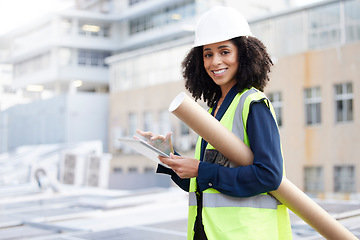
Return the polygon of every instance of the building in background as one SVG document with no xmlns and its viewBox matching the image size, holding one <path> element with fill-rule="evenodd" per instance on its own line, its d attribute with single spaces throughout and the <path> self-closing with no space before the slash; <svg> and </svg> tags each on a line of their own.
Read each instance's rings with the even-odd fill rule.
<svg viewBox="0 0 360 240">
<path fill-rule="evenodd" d="M 18 104 L 17 96 L 15 91 L 13 90 L 12 85 L 12 65 L 8 64 L 0 64 L 0 111 L 2 111 L 14 105 Z"/>
<path fill-rule="evenodd" d="M 115 30 L 116 25 L 108 14 L 89 12 L 80 9 L 84 6 L 79 3 L 78 8 L 49 15 L 7 34 L 4 38 L 8 45 L 6 54 L 2 52 L 2 62 L 13 65 L 12 90 L 16 92 L 19 98 L 26 99 L 28 103 L 15 106 L 1 112 L 0 119 L 1 124 L 0 133 L 7 140 L 0 143 L 0 152 L 9 151 L 23 145 L 77 142 L 95 140 L 101 140 L 106 152 L 107 150 L 108 81 L 108 66 L 103 60 L 110 55 L 119 41 L 118 31 Z"/>
<path fill-rule="evenodd" d="M 33 181 L 36 177 L 34 172 L 45 172 L 47 176 L 61 183 L 66 184 L 107 188 L 109 177 L 109 164 L 111 156 L 107 153 L 108 91 L 108 67 L 104 59 L 111 55 L 119 41 L 119 33 L 111 15 L 112 7 L 112 1 L 97 1 L 99 5 L 93 6 L 93 11 L 87 11 L 90 1 L 76 1 L 76 7 L 40 18 L 3 36 L 1 42 L 0 62 L 12 66 L 12 75 L 9 81 L 1 81 L 3 92 L 13 92 L 12 96 L 16 96 L 17 104 L 5 109 L 5 104 L 10 103 L 3 94 L 0 99 L 2 108 L 0 115 L 0 155 L 1 174 L 0 184 L 22 184 Z"/>
<path fill-rule="evenodd" d="M 264 42 L 275 64 L 272 74 L 272 79 L 266 91 L 276 110 L 281 134 L 288 178 L 308 193 L 318 197 L 355 198 L 360 189 L 358 151 L 360 140 L 358 136 L 360 116 L 355 107 L 359 102 L 359 71 L 360 9 L 360 2 L 350 1 L 330 1 L 268 14 L 261 16 L 247 16 L 254 35 Z M 133 40 L 123 42 L 129 49 L 118 49 L 107 61 L 110 66 L 110 89 L 109 148 L 114 157 L 111 166 L 113 172 L 139 172 L 154 171 L 155 165 L 145 159 L 134 161 L 134 155 L 116 141 L 116 137 L 133 137 L 136 128 L 157 132 L 164 134 L 171 129 L 173 133 L 173 142 L 177 151 L 185 155 L 191 155 L 197 136 L 183 124 L 168 113 L 167 108 L 172 99 L 180 92 L 184 90 L 180 65 L 186 53 L 190 50 L 193 39 L 192 26 L 198 16 L 215 4 L 231 4 L 226 1 L 178 1 L 172 5 L 161 8 L 150 8 L 139 17 L 135 14 L 123 19 L 125 30 Z M 135 1 L 137 5 L 128 4 L 130 9 L 139 9 L 152 1 Z M 166 34 L 172 31 L 178 31 L 171 40 Z M 137 41 L 141 37 L 144 41 L 139 45 Z M 241 8 L 242 12 L 251 12 L 244 8 Z M 164 19 L 162 25 L 159 19 Z M 248 6 L 255 6 L 249 2 Z"/>
<path fill-rule="evenodd" d="M 276 62 L 272 75 L 272 79 L 266 91 L 275 106 L 281 134 L 288 178 L 306 192 L 317 197 L 354 199 L 359 198 L 360 186 L 359 138 L 360 124 L 360 113 L 357 109 L 360 103 L 360 60 L 360 1 L 329 1 L 307 7 L 290 11 L 263 19 L 259 19 L 250 23 L 254 34 L 264 40 Z"/>
<path fill-rule="evenodd" d="M 282 140 L 288 178 L 303 190 L 318 197 L 354 198 L 360 188 L 358 152 L 359 113 L 355 110 L 359 102 L 359 81 L 360 3 L 354 0 L 334 0 L 291 9 L 292 1 L 280 0 L 269 3 L 263 1 L 205 0 L 79 0 L 75 2 L 75 8 L 50 16 L 7 35 L 9 45 L 7 54 L 0 52 L 1 62 L 13 65 L 12 91 L 26 99 L 30 99 L 29 103 L 8 108 L 0 114 L 0 151 L 12 150 L 22 145 L 77 142 L 93 140 L 101 140 L 104 149 L 113 155 L 110 165 L 109 188 L 141 188 L 151 186 L 170 186 L 169 178 L 154 177 L 156 164 L 124 147 L 117 141 L 118 137 L 133 137 L 137 128 L 165 134 L 169 131 L 173 131 L 173 142 L 177 151 L 192 156 L 197 135 L 169 113 L 167 109 L 172 99 L 184 89 L 181 71 L 181 62 L 192 46 L 195 22 L 201 14 L 216 5 L 234 6 L 244 13 L 249 22 L 254 35 L 264 42 L 275 64 L 272 74 L 272 80 L 265 91 L 275 107 Z"/>
<path fill-rule="evenodd" d="M 51 46 L 48 71 L 54 76 L 73 75 L 77 78 L 40 78 L 40 69 L 22 76 L 14 77 L 15 85 L 9 83 L 13 80 L 8 78 L 10 66 L 1 67 L 0 98 L 1 109 L 0 118 L 0 150 L 13 148 L 9 151 L 0 153 L 0 207 L 2 211 L 0 238 L 12 238 L 53 239 L 57 238 L 96 239 L 124 236 L 135 238 L 182 239 L 186 236 L 186 221 L 187 198 L 180 189 L 147 189 L 136 191 L 100 189 L 96 187 L 135 189 L 157 186 L 170 186 L 169 177 L 154 178 L 155 164 L 123 147 L 115 139 L 120 136 L 132 137 L 136 127 L 165 133 L 173 130 L 175 148 L 184 154 L 191 154 L 196 135 L 167 111 L 169 103 L 183 88 L 180 63 L 191 47 L 194 21 L 201 13 L 216 4 L 241 4 L 248 1 L 247 14 L 256 9 L 267 17 L 248 16 L 253 33 L 264 41 L 275 63 L 266 93 L 271 100 L 275 109 L 282 140 L 288 178 L 312 196 L 355 199 L 359 188 L 359 116 L 360 40 L 360 2 L 355 0 L 330 1 L 271 14 L 261 1 L 249 1 L 113 0 L 76 0 L 76 6 L 84 11 L 68 11 L 59 15 L 71 19 L 65 21 L 72 29 L 66 45 L 55 45 L 60 37 L 38 38 L 38 42 L 47 42 L 46 46 Z M 111 155 L 103 153 L 103 141 L 45 144 L 56 136 L 57 141 L 69 141 L 59 133 L 64 130 L 75 137 L 83 134 L 75 125 L 87 124 L 89 133 L 99 128 L 92 119 L 96 113 L 91 110 L 102 104 L 101 97 L 107 95 L 100 71 L 110 79 L 108 111 L 99 113 L 98 118 L 108 118 L 108 149 L 114 157 L 111 161 L 111 172 L 106 172 Z M 337 201 L 316 199 L 317 203 L 359 238 L 359 201 Z M 290 213 L 294 239 L 323 239 L 313 229 Z M 97 36 L 100 23 L 110 24 L 110 42 Z M 22 95 L 25 104 L 14 107 L 7 105 L 13 96 Z M 105 62 L 89 52 L 95 50 L 112 52 Z M 275 10 L 282 10 L 288 1 L 271 1 Z M 177 11 L 187 9 L 194 14 L 184 19 Z M 14 147 L 26 143 L 22 136 L 31 137 L 33 145 Z M 27 71 L 35 70 L 39 63 L 32 63 Z M 42 91 L 29 92 L 28 84 Z M 29 64 L 33 56 L 34 50 L 27 52 Z M 87 38 L 79 33 L 84 25 L 85 30 Z M 18 134 L 17 139 L 7 140 L 13 134 Z M 57 185 L 57 181 L 75 186 Z M 149 13 L 158 11 L 157 18 Z M 32 79 L 31 84 L 20 79 Z M 9 128 L 9 122 L 19 127 Z M 65 50 L 57 54 L 59 46 Z M 57 32 L 55 23 L 51 32 Z M 58 64 L 67 58 L 65 65 Z M 102 45 L 96 47 L 95 41 Z M 1 62 L 4 55 L 0 52 Z M 77 25 L 83 21 L 87 24 Z"/>
<path fill-rule="evenodd" d="M 149 0 L 145 1 L 103 0 L 76 0 L 73 8 L 49 15 L 7 34 L 1 41 L 2 46 L 7 45 L 7 52 L 1 51 L 1 62 L 13 65 L 12 88 L 21 99 L 27 99 L 27 103 L 14 106 L 1 112 L 0 119 L 0 132 L 3 141 L 0 142 L 0 152 L 13 151 L 24 145 L 61 144 L 100 140 L 103 145 L 103 151 L 116 155 L 112 160 L 109 188 L 143 188 L 151 185 L 162 186 L 169 186 L 170 182 L 166 177 L 154 174 L 155 164 L 119 145 L 116 141 L 117 136 L 133 137 L 136 128 L 165 132 L 174 129 L 176 146 L 182 151 L 192 151 L 196 136 L 181 122 L 172 123 L 167 110 L 168 101 L 164 99 L 166 91 L 168 100 L 178 91 L 182 84 L 179 68 L 182 58 L 191 44 L 195 21 L 203 12 L 216 5 L 231 5 L 246 9 L 248 14 L 256 13 L 263 14 L 288 6 L 287 1 L 277 0 L 270 4 L 264 4 L 259 1 L 246 1 L 241 4 L 237 1 L 201 0 Z M 112 103 L 109 105 L 109 79 L 112 85 Z M 110 105 L 115 112 L 108 113 Z M 149 93 L 157 93 L 156 99 Z M 128 181 L 132 176 L 135 181 Z M 128 182 L 135 182 L 133 187 Z M 107 145 L 109 140 L 113 146 Z M 109 70 L 108 64 L 113 65 Z"/>
<path fill-rule="evenodd" d="M 181 72 L 181 63 L 193 43 L 195 23 L 200 15 L 215 5 L 223 5 L 232 6 L 242 10 L 249 17 L 254 17 L 254 14 L 265 15 L 270 12 L 288 7 L 288 3 L 284 1 L 274 1 L 270 3 L 257 1 L 217 1 L 195 0 L 159 1 L 114 1 L 118 3 L 122 3 L 117 21 L 120 27 L 118 30 L 124 34 L 121 43 L 112 56 L 106 60 L 110 68 L 110 103 L 109 126 L 109 150 L 113 157 L 111 164 L 112 176 L 116 176 L 152 173 L 156 171 L 156 163 L 136 154 L 118 142 L 116 138 L 123 137 L 132 138 L 136 133 L 136 129 L 156 132 L 165 135 L 169 130 L 173 132 L 173 143 L 177 151 L 183 154 L 192 156 L 196 141 L 196 134 L 180 121 L 171 116 L 168 111 L 168 107 L 172 99 L 179 93 L 185 90 Z M 129 186 L 128 182 L 114 180 L 120 188 L 125 188 Z M 144 182 L 142 178 L 137 181 Z M 167 176 L 166 181 L 170 181 Z"/>
</svg>

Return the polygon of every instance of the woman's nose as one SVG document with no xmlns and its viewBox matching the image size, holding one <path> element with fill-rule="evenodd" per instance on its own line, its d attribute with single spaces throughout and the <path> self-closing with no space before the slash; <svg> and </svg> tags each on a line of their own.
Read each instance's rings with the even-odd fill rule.
<svg viewBox="0 0 360 240">
<path fill-rule="evenodd" d="M 214 55 L 212 63 L 214 65 L 218 65 L 222 63 L 222 60 L 220 56 L 216 55 Z"/>
</svg>

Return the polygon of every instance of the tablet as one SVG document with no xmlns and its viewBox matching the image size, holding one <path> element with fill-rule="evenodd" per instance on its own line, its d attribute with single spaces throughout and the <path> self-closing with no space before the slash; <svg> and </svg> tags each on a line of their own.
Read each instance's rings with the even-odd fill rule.
<svg viewBox="0 0 360 240">
<path fill-rule="evenodd" d="M 158 156 L 171 157 L 158 149 L 152 146 L 146 142 L 140 139 L 138 139 L 118 138 L 119 141 L 137 152 L 154 161 L 168 168 L 170 168 L 170 167 L 163 163 L 158 159 Z"/>
</svg>

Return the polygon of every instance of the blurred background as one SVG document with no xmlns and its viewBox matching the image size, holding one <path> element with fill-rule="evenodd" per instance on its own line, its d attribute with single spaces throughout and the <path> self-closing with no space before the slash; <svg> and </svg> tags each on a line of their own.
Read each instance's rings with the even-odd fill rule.
<svg viewBox="0 0 360 240">
<path fill-rule="evenodd" d="M 186 239 L 187 195 L 172 184 L 170 177 L 155 174 L 156 164 L 117 142 L 118 137 L 134 137 L 136 128 L 165 134 L 172 130 L 175 149 L 183 155 L 193 156 L 197 135 L 167 111 L 169 104 L 178 93 L 185 91 L 180 65 L 193 43 L 195 22 L 202 13 L 217 5 L 232 6 L 241 11 L 248 20 L 253 34 L 265 44 L 274 64 L 270 82 L 265 91 L 275 107 L 281 137 L 287 175 L 290 180 L 359 237 L 360 233 L 360 112 L 357 107 L 360 103 L 360 0 L 303 1 L 295 0 L 249 1 L 220 0 L 0 0 L 0 239 Z M 291 213 L 294 239 L 323 239 L 316 232 Z"/>
</svg>

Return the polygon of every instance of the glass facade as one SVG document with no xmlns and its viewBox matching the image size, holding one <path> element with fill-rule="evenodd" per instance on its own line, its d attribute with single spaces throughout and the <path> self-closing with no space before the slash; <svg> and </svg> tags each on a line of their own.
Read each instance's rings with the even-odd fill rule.
<svg viewBox="0 0 360 240">
<path fill-rule="evenodd" d="M 254 35 L 263 41 L 272 58 L 275 59 L 294 54 L 314 49 L 324 48 L 356 41 L 360 41 L 360 1 L 339 1 L 337 2 L 325 3 L 319 6 L 292 11 L 267 18 L 250 21 L 250 26 Z M 111 91 L 121 91 L 178 80 L 181 79 L 179 69 L 186 52 L 192 47 L 190 46 L 184 46 L 186 47 L 170 49 L 166 51 L 158 51 L 148 54 L 133 57 L 113 64 L 111 83 Z M 196 5 L 194 0 L 189 0 L 173 6 L 161 9 L 131 20 L 129 22 L 129 33 L 130 37 L 135 34 L 160 28 L 171 24 L 180 20 L 195 16 L 195 7 Z M 129 1 L 130 5 L 137 3 L 139 1 Z"/>
<path fill-rule="evenodd" d="M 135 58 L 129 58 L 112 65 L 112 77 L 110 81 L 111 89 L 112 92 L 124 91 L 163 83 L 178 81 L 182 79 L 180 68 L 183 59 L 190 46 L 180 46 L 175 48 L 160 50 L 147 54 L 141 55 Z"/>
<path fill-rule="evenodd" d="M 307 8 L 283 14 L 266 19 L 261 19 L 249 22 L 251 28 L 254 35 L 265 43 L 271 56 L 278 58 L 284 56 L 306 51 L 313 49 L 317 49 L 339 45 L 343 45 L 350 42 L 360 41 L 360 1 L 337 1 L 311 8 Z"/>
<path fill-rule="evenodd" d="M 182 20 L 196 16 L 195 15 L 195 5 L 194 0 L 187 0 L 187 1 L 165 8 L 159 10 L 142 16 L 134 19 L 130 20 L 130 24 L 129 33 L 131 35 L 150 30 L 151 29 L 157 28 Z M 134 3 L 139 1 L 130 1 L 130 4 L 136 4 Z"/>
<path fill-rule="evenodd" d="M 358 1 L 345 1 L 344 6 L 345 27 L 346 37 L 346 41 L 349 42 L 359 41 L 360 37 L 360 2 Z"/>
<path fill-rule="evenodd" d="M 337 44 L 341 43 L 341 37 L 342 31 L 341 27 L 342 25 L 341 21 L 342 21 L 340 9 L 340 3 L 336 4 L 332 4 L 311 9 L 308 12 L 308 30 L 309 46 L 311 49 L 325 46 Z"/>
<path fill-rule="evenodd" d="M 101 67 L 107 67 L 107 65 L 104 61 L 105 58 L 110 56 L 111 55 L 110 52 L 108 52 L 89 50 L 79 49 L 78 52 L 78 65 L 84 66 Z"/>
</svg>

